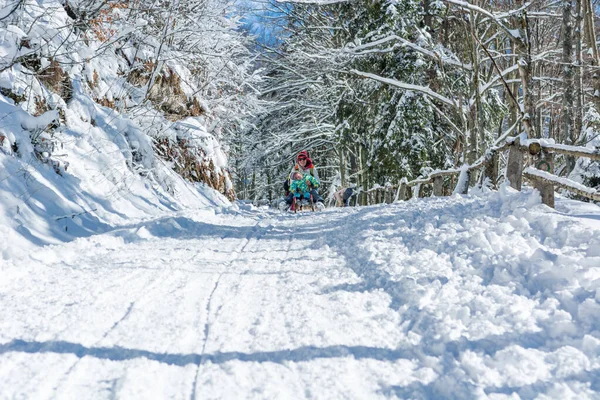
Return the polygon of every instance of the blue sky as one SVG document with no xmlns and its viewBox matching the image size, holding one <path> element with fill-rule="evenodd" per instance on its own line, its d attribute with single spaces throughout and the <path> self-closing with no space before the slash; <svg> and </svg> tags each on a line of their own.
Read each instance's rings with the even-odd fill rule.
<svg viewBox="0 0 600 400">
<path fill-rule="evenodd" d="M 277 32 L 270 22 L 275 18 L 283 14 L 275 8 L 281 8 L 286 6 L 276 3 L 270 0 L 242 0 L 242 6 L 248 8 L 244 18 L 244 28 L 258 37 L 260 42 L 271 45 L 277 43 Z"/>
</svg>

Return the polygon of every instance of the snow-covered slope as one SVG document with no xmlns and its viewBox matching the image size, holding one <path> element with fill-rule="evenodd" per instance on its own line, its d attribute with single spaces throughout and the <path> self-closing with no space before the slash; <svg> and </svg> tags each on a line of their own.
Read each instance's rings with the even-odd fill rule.
<svg viewBox="0 0 600 400">
<path fill-rule="evenodd" d="M 229 206 L 228 200 L 212 189 L 188 183 L 169 169 L 160 165 L 154 167 L 162 182 L 145 178 L 130 170 L 126 164 L 125 144 L 110 136 L 111 129 L 92 128 L 84 132 L 69 129 L 55 136 L 65 145 L 58 152 L 68 155 L 69 168 L 59 174 L 49 165 L 42 162 L 31 152 L 26 152 L 23 157 L 15 157 L 0 153 L 0 237 L 0 258 L 8 258 L 34 250 L 36 246 L 70 240 L 74 238 L 103 232 L 118 225 L 142 219 L 152 218 L 178 209 L 195 208 L 211 205 L 216 207 Z M 108 117 L 105 112 L 97 112 L 96 117 L 100 122 Z"/>
<path fill-rule="evenodd" d="M 23 252 L 31 251 L 33 246 L 64 241 L 105 231 L 119 224 L 130 223 L 132 219 L 155 217 L 165 212 L 186 208 L 196 208 L 212 204 L 217 207 L 230 205 L 226 198 L 210 188 L 186 182 L 153 153 L 150 137 L 144 134 L 136 124 L 108 108 L 97 105 L 82 93 L 75 93 L 73 99 L 61 109 L 64 114 L 64 122 L 60 123 L 58 111 L 51 110 L 38 117 L 33 116 L 0 94 L 0 113 L 3 117 L 0 133 L 5 145 L 0 153 L 0 236 L 12 239 L 0 241 L 0 258 L 8 258 Z M 53 123 L 61 124 L 50 136 L 44 131 Z M 141 154 L 136 165 L 131 164 L 137 153 Z M 32 143 L 31 135 L 39 136 Z"/>
<path fill-rule="evenodd" d="M 126 226 L 112 232 L 46 248 L 0 265 L 0 398 L 236 398 L 252 399 L 311 398 L 513 399 L 520 398 L 589 399 L 600 398 L 600 208 L 594 205 L 558 199 L 556 211 L 540 205 L 536 193 L 501 190 L 495 193 L 416 200 L 385 206 L 328 210 L 319 214 L 281 215 L 262 210 L 235 212 L 216 208 L 180 213 Z"/>
<path fill-rule="evenodd" d="M 105 231 L 137 219 L 155 218 L 163 213 L 186 208 L 230 206 L 225 198 L 201 184 L 193 185 L 183 180 L 204 182 L 231 197 L 233 193 L 227 170 L 227 158 L 217 138 L 208 131 L 217 131 L 224 122 L 216 111 L 207 116 L 209 109 L 196 87 L 200 78 L 193 77 L 186 61 L 169 54 L 164 46 L 162 56 L 169 59 L 153 70 L 158 55 L 150 51 L 156 40 L 148 35 L 142 40 L 144 24 L 133 25 L 127 3 L 91 2 L 44 0 L 37 2 L 0 1 L 0 238 L 0 259 L 10 258 L 44 244 L 61 242 Z M 96 18 L 84 19 L 86 7 L 100 11 Z M 214 65 L 205 62 L 206 76 Z M 72 6 L 81 7 L 77 16 Z M 225 45 L 233 41 L 223 39 Z"/>
</svg>

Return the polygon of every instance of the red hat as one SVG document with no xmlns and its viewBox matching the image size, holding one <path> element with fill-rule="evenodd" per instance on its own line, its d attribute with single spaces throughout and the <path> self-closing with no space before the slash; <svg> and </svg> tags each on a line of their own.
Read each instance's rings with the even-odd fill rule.
<svg viewBox="0 0 600 400">
<path fill-rule="evenodd" d="M 304 151 L 299 152 L 297 156 L 297 160 L 299 160 L 306 159 L 306 160 L 310 159 L 308 155 L 308 152 L 304 150 Z"/>
</svg>

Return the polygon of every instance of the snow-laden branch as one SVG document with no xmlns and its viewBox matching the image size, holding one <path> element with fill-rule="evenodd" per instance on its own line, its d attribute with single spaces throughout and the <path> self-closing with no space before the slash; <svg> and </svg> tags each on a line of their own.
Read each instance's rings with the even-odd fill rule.
<svg viewBox="0 0 600 400">
<path fill-rule="evenodd" d="M 288 84 L 276 87 L 271 88 L 262 92 L 261 91 L 261 96 L 274 92 L 286 89 L 289 89 L 293 87 L 302 86 L 310 84 L 321 84 L 322 82 L 312 79 L 306 79 L 306 80 L 295 82 Z"/>
<path fill-rule="evenodd" d="M 492 79 L 484 85 L 479 87 L 479 94 L 483 94 L 484 93 L 492 87 L 494 87 L 499 80 L 503 77 L 509 74 L 514 71 L 518 71 L 518 64 L 514 64 L 514 65 L 502 71 L 500 75 L 495 75 L 493 79 Z M 470 101 L 470 105 L 474 104 L 475 100 L 473 97 Z"/>
<path fill-rule="evenodd" d="M 394 44 L 393 46 L 387 48 L 379 49 L 371 49 L 358 52 L 353 52 L 350 54 L 357 55 L 361 55 L 374 54 L 374 53 L 378 54 L 382 54 L 389 53 L 395 50 L 398 46 L 398 44 Z"/>
<path fill-rule="evenodd" d="M 500 17 L 489 11 L 475 5 L 469 3 L 465 1 L 457 0 L 442 0 L 447 3 L 456 5 L 456 6 L 477 12 L 488 17 L 509 35 L 512 39 L 517 40 L 522 40 L 518 30 L 512 30 L 505 26 Z"/>
<path fill-rule="evenodd" d="M 532 61 L 534 62 L 541 61 L 549 61 L 544 59 L 546 56 L 560 54 L 561 50 L 555 49 L 551 49 L 542 52 L 532 57 Z"/>
<path fill-rule="evenodd" d="M 532 5 L 532 2 L 527 2 L 521 7 L 517 9 L 511 10 L 505 12 L 494 14 L 496 18 L 503 19 L 511 17 L 520 14 Z"/>
<path fill-rule="evenodd" d="M 414 50 L 437 60 L 442 64 L 446 64 L 456 66 L 463 69 L 471 71 L 473 67 L 469 64 L 464 64 L 448 57 L 443 54 L 437 53 L 426 49 L 416 44 L 396 35 L 391 35 L 384 38 L 362 45 L 357 46 L 345 51 L 350 53 L 359 54 L 358 52 L 366 50 L 386 43 L 392 41 L 397 41 Z"/>
<path fill-rule="evenodd" d="M 373 74 L 356 70 L 350 70 L 350 72 L 363 77 L 371 79 L 393 86 L 397 87 L 402 89 L 415 91 L 423 93 L 429 96 L 455 108 L 460 109 L 459 105 L 453 100 L 439 94 L 435 92 L 428 87 L 410 84 L 402 82 L 392 79 L 386 78 Z"/>
<path fill-rule="evenodd" d="M 562 16 L 561 14 L 557 14 L 545 12 L 530 12 L 527 14 L 528 18 L 562 18 Z"/>
<path fill-rule="evenodd" d="M 353 53 L 357 51 L 360 51 L 381 45 L 382 44 L 386 44 L 387 42 L 394 41 L 398 38 L 396 35 L 390 35 L 388 36 L 375 41 L 360 45 L 353 47 L 352 47 L 350 51 L 345 50 L 345 51 Z"/>
</svg>

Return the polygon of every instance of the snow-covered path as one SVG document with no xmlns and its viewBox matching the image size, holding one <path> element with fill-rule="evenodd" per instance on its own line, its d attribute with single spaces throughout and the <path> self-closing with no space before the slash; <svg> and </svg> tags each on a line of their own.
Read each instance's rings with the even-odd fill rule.
<svg viewBox="0 0 600 400">
<path fill-rule="evenodd" d="M 534 204 L 528 194 L 495 193 L 474 197 L 418 200 L 406 203 L 292 216 L 266 212 L 200 211 L 163 218 L 59 246 L 48 247 L 14 262 L 0 264 L 0 398 L 130 399 L 290 398 L 519 398 L 600 398 L 600 207 L 562 200 L 556 212 Z"/>
</svg>

